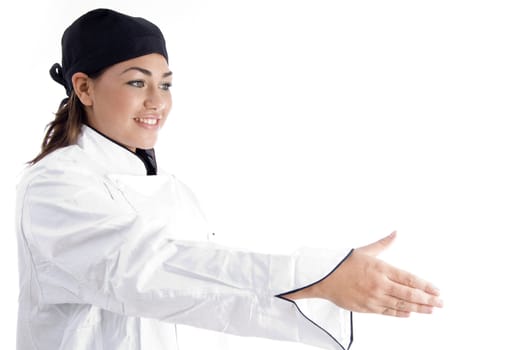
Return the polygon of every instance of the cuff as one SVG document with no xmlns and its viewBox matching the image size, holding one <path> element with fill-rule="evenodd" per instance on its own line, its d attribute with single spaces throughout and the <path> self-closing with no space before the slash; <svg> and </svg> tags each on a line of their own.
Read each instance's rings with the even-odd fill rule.
<svg viewBox="0 0 526 350">
<path fill-rule="evenodd" d="M 294 301 L 283 297 L 283 295 L 301 290 L 309 287 L 325 279 L 330 275 L 352 254 L 352 250 L 345 254 L 343 259 L 341 254 L 333 255 L 330 259 L 315 260 L 308 259 L 309 263 L 305 264 L 299 263 L 297 273 L 303 276 L 296 279 L 304 279 L 302 271 L 318 271 L 325 266 L 325 271 L 330 271 L 324 273 L 312 282 L 300 287 L 287 292 L 276 295 L 276 297 L 293 304 L 296 308 L 299 315 L 305 319 L 318 330 L 317 334 L 312 334 L 312 326 L 302 330 L 302 334 L 297 334 L 307 343 L 312 343 L 315 339 L 318 346 L 330 349 L 349 349 L 353 341 L 353 325 L 352 312 L 339 307 L 327 300 L 315 298 L 300 299 Z M 319 334 L 320 332 L 325 335 L 326 340 L 325 344 L 319 344 L 320 339 Z M 326 268 L 326 264 L 329 260 L 333 261 L 331 270 Z M 333 260 L 335 256 L 339 256 L 338 260 Z M 324 258 L 329 258 L 326 254 Z M 334 261 L 338 262 L 334 266 Z M 312 273 L 307 275 L 313 276 Z"/>
</svg>

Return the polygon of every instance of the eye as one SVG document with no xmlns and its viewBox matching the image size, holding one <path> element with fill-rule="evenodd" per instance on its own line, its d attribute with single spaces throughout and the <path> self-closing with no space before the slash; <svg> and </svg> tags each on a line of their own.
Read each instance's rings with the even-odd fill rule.
<svg viewBox="0 0 526 350">
<path fill-rule="evenodd" d="M 135 80 L 127 82 L 127 84 L 134 87 L 141 88 L 145 86 L 145 82 L 141 80 Z"/>
<path fill-rule="evenodd" d="M 160 88 L 163 90 L 167 91 L 171 88 L 172 84 L 173 83 L 168 82 L 166 83 L 164 83 L 160 84 Z"/>
</svg>

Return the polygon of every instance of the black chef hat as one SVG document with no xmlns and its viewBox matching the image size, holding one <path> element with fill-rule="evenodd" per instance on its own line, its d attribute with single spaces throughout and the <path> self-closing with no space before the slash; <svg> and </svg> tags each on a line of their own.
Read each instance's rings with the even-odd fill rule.
<svg viewBox="0 0 526 350">
<path fill-rule="evenodd" d="M 97 9 L 86 13 L 73 22 L 65 31 L 62 37 L 62 66 L 56 62 L 50 69 L 51 78 L 65 87 L 67 95 L 70 96 L 72 89 L 72 83 L 71 79 L 74 73 L 82 72 L 88 75 L 96 73 L 116 63 L 144 55 L 154 53 L 162 54 L 168 61 L 165 41 L 161 31 L 156 25 L 140 17 L 133 17 L 108 9 Z"/>
</svg>

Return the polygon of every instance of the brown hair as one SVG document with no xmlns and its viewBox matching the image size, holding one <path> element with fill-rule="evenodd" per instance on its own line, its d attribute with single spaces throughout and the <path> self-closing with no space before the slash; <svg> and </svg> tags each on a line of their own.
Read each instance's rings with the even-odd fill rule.
<svg viewBox="0 0 526 350">
<path fill-rule="evenodd" d="M 35 158 L 28 162 L 30 164 L 35 164 L 47 155 L 56 150 L 76 143 L 81 130 L 82 125 L 86 122 L 86 117 L 83 105 L 73 90 L 70 97 L 59 108 L 55 115 L 55 119 L 47 125 L 45 135 L 41 145 L 41 151 Z"/>
</svg>

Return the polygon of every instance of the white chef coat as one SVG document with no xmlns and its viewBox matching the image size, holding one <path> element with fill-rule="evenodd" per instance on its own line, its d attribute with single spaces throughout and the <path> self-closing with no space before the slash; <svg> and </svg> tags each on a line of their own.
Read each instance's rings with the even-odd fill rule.
<svg viewBox="0 0 526 350">
<path fill-rule="evenodd" d="M 323 311 L 312 312 L 278 295 L 307 286 L 326 277 L 349 253 L 313 255 L 268 255 L 231 249 L 206 240 L 210 232 L 194 197 L 187 187 L 171 175 L 146 176 L 145 166 L 135 154 L 84 125 L 77 144 L 57 150 L 25 170 L 17 189 L 16 221 L 19 252 L 20 287 L 17 350 L 176 350 L 176 323 L 233 334 L 299 342 L 329 349 L 347 349 L 352 341 L 352 314 L 329 303 L 323 304 Z"/>
</svg>

